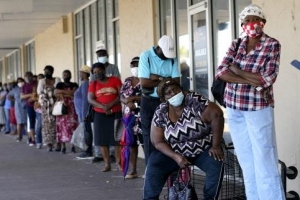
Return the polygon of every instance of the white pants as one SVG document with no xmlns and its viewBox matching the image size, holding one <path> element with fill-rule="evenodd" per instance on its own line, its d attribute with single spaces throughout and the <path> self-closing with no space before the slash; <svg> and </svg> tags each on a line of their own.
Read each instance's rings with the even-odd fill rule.
<svg viewBox="0 0 300 200">
<path fill-rule="evenodd" d="M 228 121 L 230 132 L 232 138 L 239 162 L 243 171 L 244 179 L 245 183 L 247 200 L 284 200 L 285 196 L 278 168 L 278 161 L 276 141 L 274 122 L 274 111 L 272 107 L 270 107 L 256 111 L 243 111 L 227 108 Z"/>
</svg>

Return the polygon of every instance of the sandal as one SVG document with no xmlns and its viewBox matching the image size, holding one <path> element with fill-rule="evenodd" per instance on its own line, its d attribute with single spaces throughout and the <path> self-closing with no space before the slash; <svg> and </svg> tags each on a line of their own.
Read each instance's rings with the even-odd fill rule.
<svg viewBox="0 0 300 200">
<path fill-rule="evenodd" d="M 100 171 L 103 172 L 107 172 L 111 171 L 111 166 L 109 165 L 105 165 L 105 167 Z"/>
<path fill-rule="evenodd" d="M 116 169 L 118 171 L 122 171 L 122 169 L 121 165 L 117 164 Z"/>
<path fill-rule="evenodd" d="M 134 174 L 129 174 L 125 176 L 125 179 L 133 179 L 138 178 L 138 174 L 136 173 L 132 173 Z"/>
</svg>

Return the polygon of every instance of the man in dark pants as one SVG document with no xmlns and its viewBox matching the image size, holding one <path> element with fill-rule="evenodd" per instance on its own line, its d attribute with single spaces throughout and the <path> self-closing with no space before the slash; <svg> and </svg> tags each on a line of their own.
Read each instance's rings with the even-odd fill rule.
<svg viewBox="0 0 300 200">
<path fill-rule="evenodd" d="M 160 38 L 158 42 L 158 46 L 153 46 L 148 50 L 144 51 L 140 56 L 139 67 L 138 75 L 142 89 L 141 108 L 141 122 L 142 132 L 144 140 L 145 161 L 147 166 L 148 159 L 150 155 L 154 148 L 150 140 L 150 130 L 152 118 L 157 106 L 161 103 L 156 91 L 156 88 L 160 82 L 162 80 L 167 77 L 172 78 L 179 82 L 180 78 L 178 67 L 178 63 L 176 58 L 175 43 L 171 37 L 165 35 Z"/>
</svg>

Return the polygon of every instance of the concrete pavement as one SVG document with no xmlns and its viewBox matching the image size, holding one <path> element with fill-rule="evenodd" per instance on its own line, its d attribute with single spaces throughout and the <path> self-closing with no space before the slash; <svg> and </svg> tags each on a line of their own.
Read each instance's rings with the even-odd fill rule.
<svg viewBox="0 0 300 200">
<path fill-rule="evenodd" d="M 130 180 L 123 180 L 122 172 L 117 171 L 105 172 L 100 172 L 105 163 L 92 164 L 90 160 L 80 160 L 76 159 L 76 154 L 70 153 L 70 148 L 67 149 L 67 154 L 63 155 L 57 152 L 47 152 L 46 148 L 40 149 L 33 147 L 29 147 L 26 143 L 26 136 L 19 144 L 15 140 L 15 136 L 7 135 L 0 133 L 0 200 L 92 200 L 137 200 L 142 199 L 143 187 L 143 180 L 141 177 L 144 173 L 145 166 L 143 159 L 138 159 L 138 169 L 139 178 Z M 115 169 L 115 163 L 113 163 L 111 168 Z"/>
</svg>

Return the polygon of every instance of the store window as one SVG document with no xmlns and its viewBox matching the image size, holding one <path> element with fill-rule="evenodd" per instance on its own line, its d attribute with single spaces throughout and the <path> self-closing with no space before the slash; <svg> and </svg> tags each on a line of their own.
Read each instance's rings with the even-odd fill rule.
<svg viewBox="0 0 300 200">
<path fill-rule="evenodd" d="M 242 10 L 247 6 L 251 4 L 252 4 L 252 0 L 238 0 L 238 1 L 236 0 L 235 7 L 235 17 L 236 15 L 235 20 L 236 28 L 235 32 L 236 30 L 236 35 L 239 36 L 240 36 L 243 30 L 242 29 L 239 19 L 239 15 Z"/>
<path fill-rule="evenodd" d="M 3 73 L 4 67 L 3 69 L 4 65 L 3 60 L 0 60 L 0 77 L 2 81 L 3 79 L 2 80 L 3 77 Z"/>
<path fill-rule="evenodd" d="M 194 5 L 200 2 L 206 1 L 204 0 L 190 0 L 190 4 L 188 5 Z M 224 1 L 225 1 L 226 0 L 224 0 Z"/>
<path fill-rule="evenodd" d="M 21 68 L 21 61 L 20 50 L 16 50 L 7 56 L 7 71 L 6 69 L 7 74 L 7 78 L 8 82 L 15 81 L 17 78 L 22 76 L 22 70 L 20 70 Z"/>
<path fill-rule="evenodd" d="M 26 45 L 26 71 L 31 71 L 34 75 L 36 72 L 35 55 L 35 43 L 34 41 Z"/>
<path fill-rule="evenodd" d="M 98 0 L 93 3 L 85 8 L 75 13 L 75 33 L 76 55 L 76 66 L 78 70 L 84 64 L 91 66 L 97 59 L 95 52 L 96 42 L 101 40 L 106 46 L 109 56 L 109 62 L 118 64 L 120 63 L 119 40 L 119 21 L 118 14 L 119 16 L 118 5 L 119 5 L 118 0 L 106 1 L 102 0 Z"/>
</svg>

